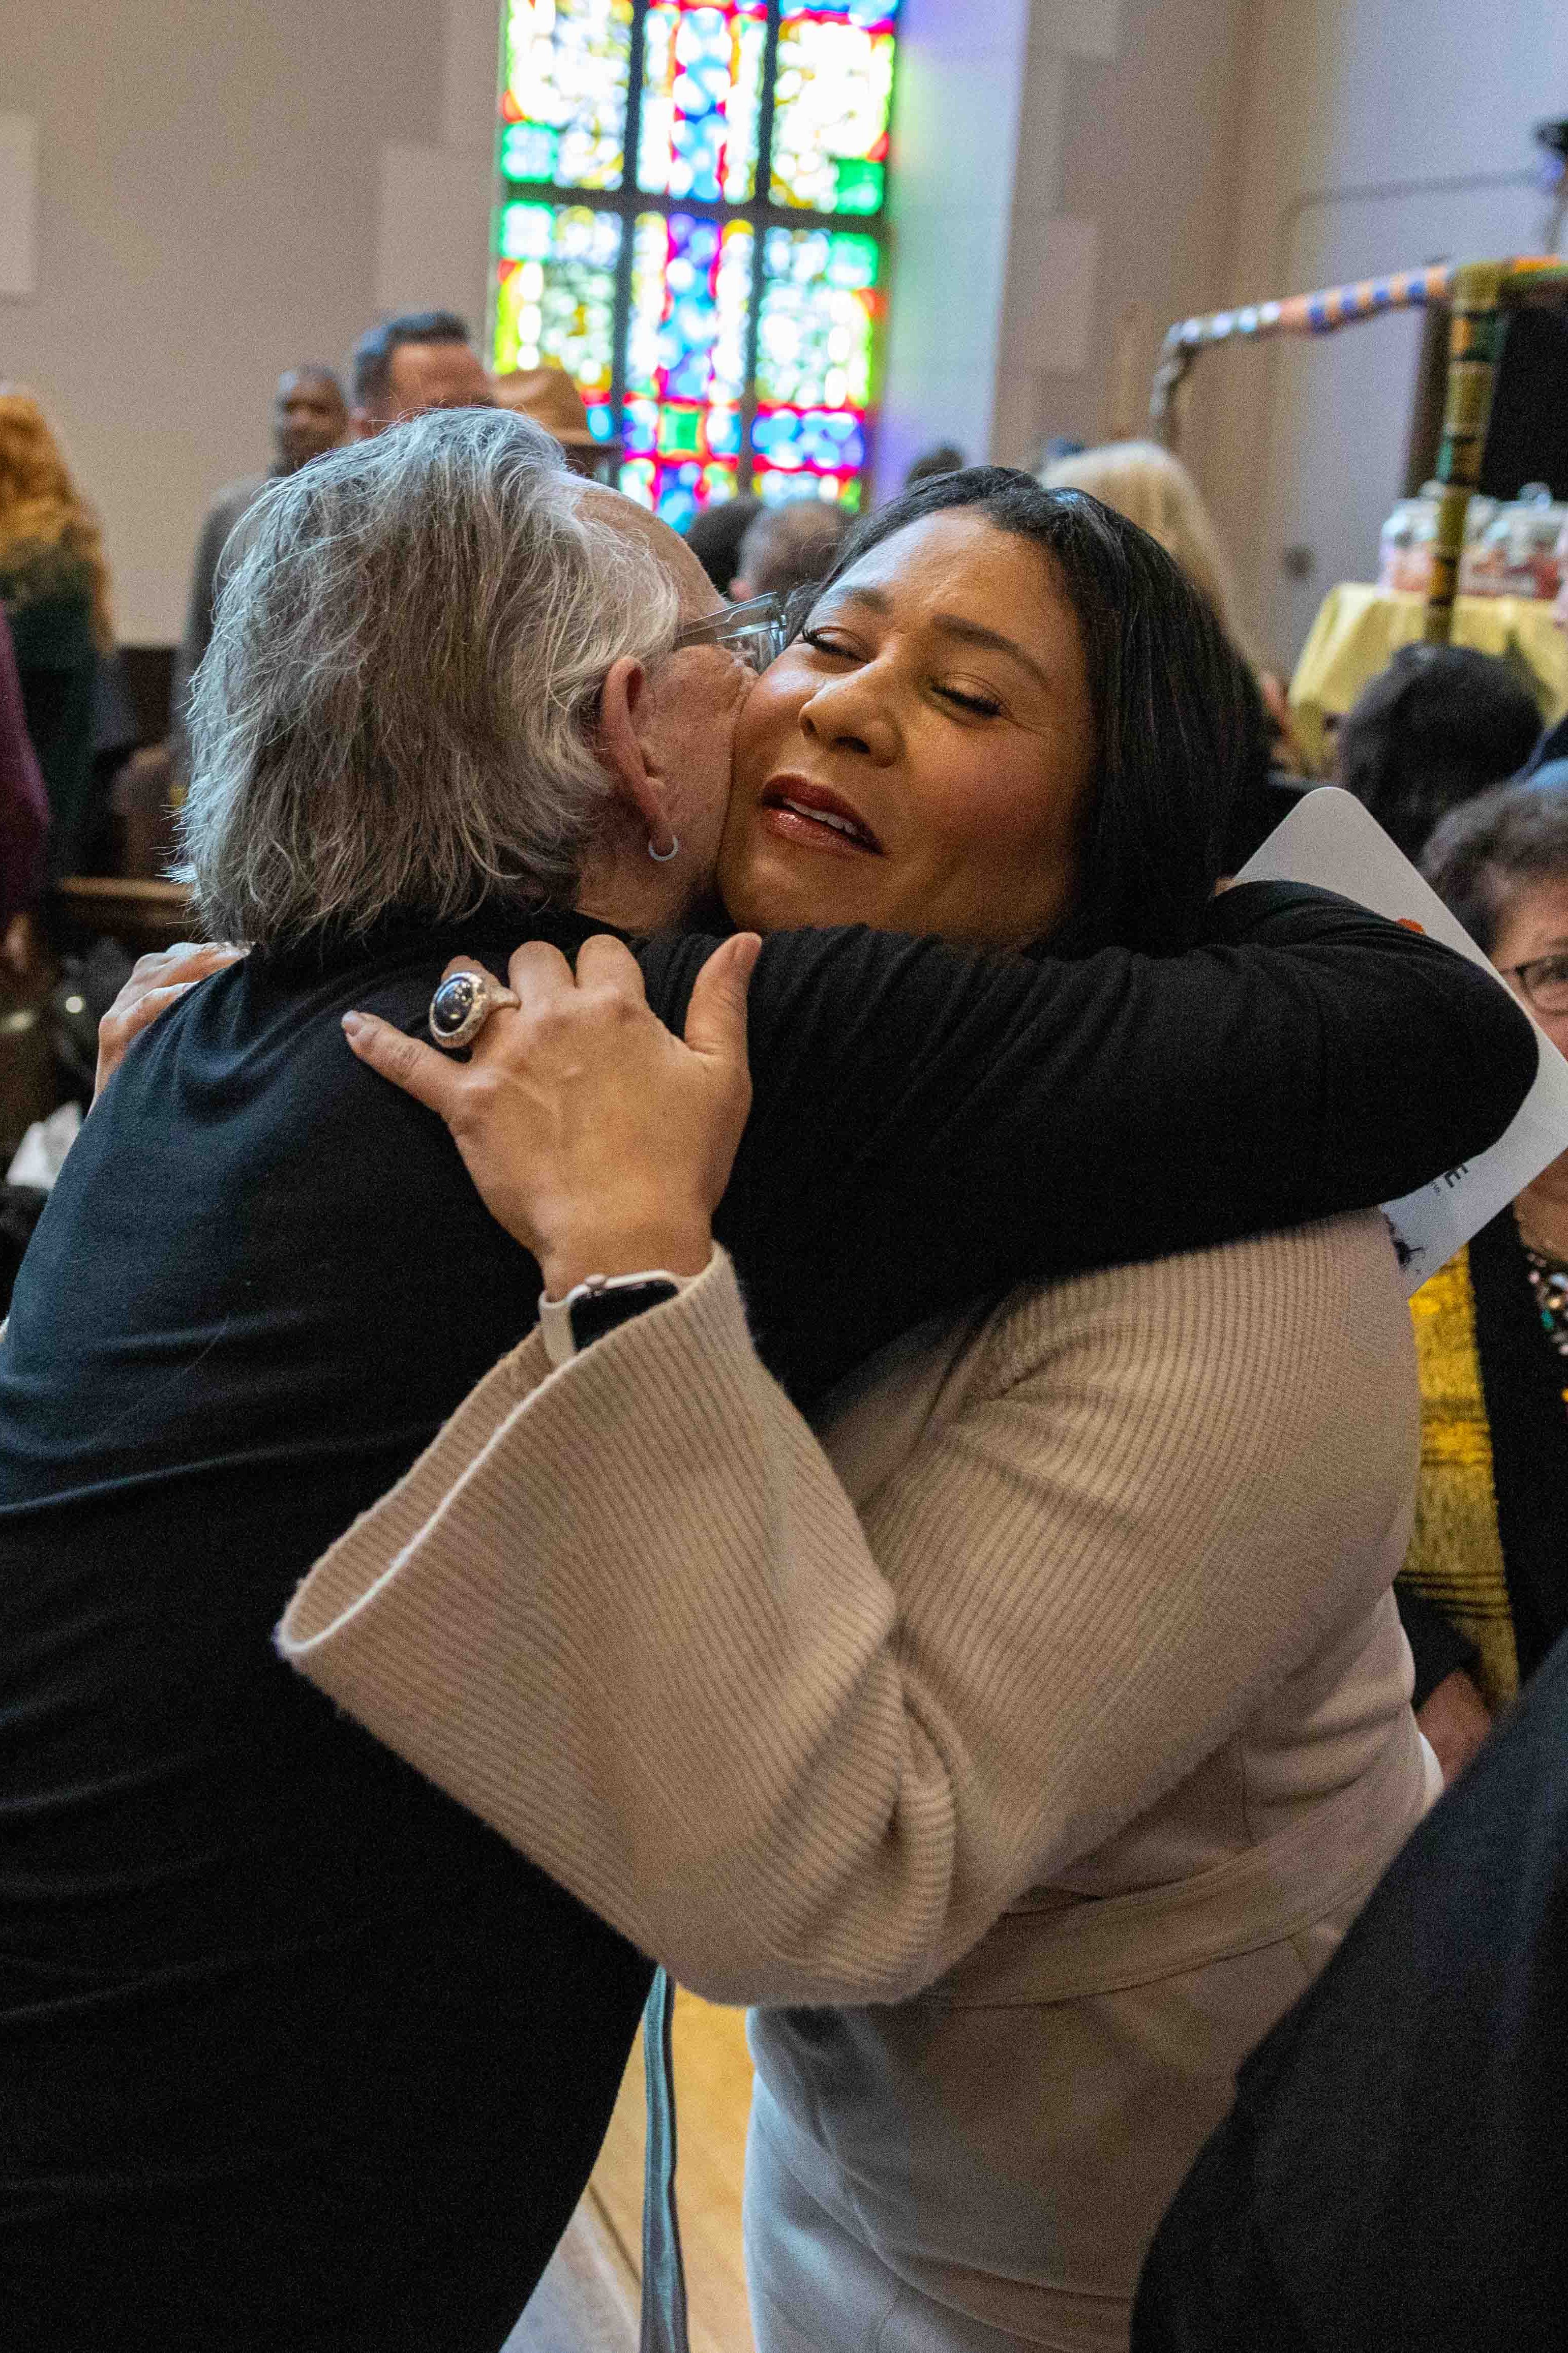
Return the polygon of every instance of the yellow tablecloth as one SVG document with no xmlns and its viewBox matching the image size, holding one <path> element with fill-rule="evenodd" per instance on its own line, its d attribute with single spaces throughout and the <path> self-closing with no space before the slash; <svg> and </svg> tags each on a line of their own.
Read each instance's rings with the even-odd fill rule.
<svg viewBox="0 0 1568 2353">
<path fill-rule="evenodd" d="M 1331 589 L 1320 610 L 1291 681 L 1289 698 L 1298 738 L 1316 768 L 1327 766 L 1330 720 L 1341 717 L 1398 648 L 1421 638 L 1425 599 L 1356 584 L 1342 584 Z M 1568 634 L 1545 601 L 1462 597 L 1456 603 L 1453 641 L 1509 659 L 1532 687 L 1542 706 L 1543 723 L 1552 724 L 1568 709 Z"/>
</svg>

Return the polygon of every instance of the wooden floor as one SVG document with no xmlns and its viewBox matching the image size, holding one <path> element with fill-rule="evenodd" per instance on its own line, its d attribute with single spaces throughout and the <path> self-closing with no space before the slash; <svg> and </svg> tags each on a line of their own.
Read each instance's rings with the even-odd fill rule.
<svg viewBox="0 0 1568 2353">
<path fill-rule="evenodd" d="M 741 2219 L 744 2147 L 752 2074 L 741 2011 L 714 2008 L 680 1989 L 678 1994 L 673 2040 L 679 2145 L 678 2195 L 687 2277 L 691 2353 L 753 2353 L 744 2284 Z M 644 2138 L 644 2088 L 639 2036 L 596 2169 L 566 2235 L 504 2353 L 636 2353 L 638 2318 Z"/>
</svg>

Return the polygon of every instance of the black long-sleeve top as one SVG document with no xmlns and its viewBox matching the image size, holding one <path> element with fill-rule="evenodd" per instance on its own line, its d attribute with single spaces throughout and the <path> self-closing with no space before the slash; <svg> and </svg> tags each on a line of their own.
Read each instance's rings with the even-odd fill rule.
<svg viewBox="0 0 1568 2353">
<path fill-rule="evenodd" d="M 535 1318 L 539 1269 L 487 1215 L 442 1124 L 349 1056 L 338 1016 L 356 1005 L 412 1028 L 455 949 L 500 964 L 528 929 L 572 950 L 594 925 L 504 911 L 447 932 L 391 927 L 354 949 L 252 957 L 200 986 L 137 1044 L 74 1146 L 20 1272 L 0 1362 L 0 2273 L 15 2332 L 36 2353 L 145 2347 L 490 2353 L 521 2309 L 591 2169 L 649 1979 L 644 1957 L 275 1661 L 268 1635 L 298 1577 L 410 1463 L 468 1389 Z M 1162 964 L 1114 950 L 1078 964 L 994 958 L 867 933 L 793 934 L 767 942 L 751 988 L 755 1106 L 721 1216 L 769 1362 L 806 1405 L 895 1332 L 1006 1282 L 1203 1242 L 1402 1194 L 1493 1138 L 1533 1077 L 1533 1038 L 1502 990 L 1444 951 L 1313 893 L 1268 885 L 1216 902 L 1204 949 Z M 663 939 L 641 950 L 652 1003 L 677 1020 L 710 941 Z"/>
</svg>

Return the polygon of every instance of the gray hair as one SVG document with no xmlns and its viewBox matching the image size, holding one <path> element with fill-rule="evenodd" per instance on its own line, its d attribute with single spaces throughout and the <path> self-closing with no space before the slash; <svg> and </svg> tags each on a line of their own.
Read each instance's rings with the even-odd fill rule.
<svg viewBox="0 0 1568 2353">
<path fill-rule="evenodd" d="M 209 935 L 251 944 L 295 942 L 328 926 L 357 934 L 393 909 L 451 922 L 490 896 L 570 901 L 610 788 L 591 741 L 599 685 L 620 657 L 655 662 L 674 643 L 679 591 L 649 547 L 589 512 L 556 444 L 526 419 L 498 410 L 437 411 L 324 457 L 268 488 L 246 521 L 246 554 L 225 586 L 191 703 L 192 781 L 182 818 L 184 869 Z"/>
</svg>

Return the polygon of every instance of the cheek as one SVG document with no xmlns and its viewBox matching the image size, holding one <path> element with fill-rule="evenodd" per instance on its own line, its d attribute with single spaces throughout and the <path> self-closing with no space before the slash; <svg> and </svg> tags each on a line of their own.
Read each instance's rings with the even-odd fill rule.
<svg viewBox="0 0 1568 2353">
<path fill-rule="evenodd" d="M 781 747 L 798 732 L 800 712 L 812 692 L 812 681 L 796 674 L 796 668 L 787 652 L 767 669 L 750 689 L 737 720 L 734 734 L 733 768 L 734 788 L 738 797 L 755 796 L 776 765 Z"/>
<path fill-rule="evenodd" d="M 942 758 L 930 766 L 931 786 L 921 797 L 921 829 L 951 856 L 979 871 L 1016 868 L 1023 862 L 1062 855 L 1077 845 L 1087 797 L 1087 780 L 1074 766 L 1058 767 L 1044 758 L 1038 738 L 1018 735 L 1003 744 L 988 735 L 969 736 L 955 745 L 950 734 Z"/>
</svg>

